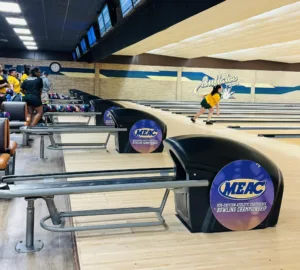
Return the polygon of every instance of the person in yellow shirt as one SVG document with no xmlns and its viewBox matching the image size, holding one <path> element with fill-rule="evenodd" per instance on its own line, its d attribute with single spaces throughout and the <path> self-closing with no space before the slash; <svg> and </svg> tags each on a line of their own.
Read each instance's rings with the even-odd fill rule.
<svg viewBox="0 0 300 270">
<path fill-rule="evenodd" d="M 207 110 L 209 110 L 208 118 L 207 119 L 206 124 L 208 125 L 212 125 L 211 118 L 214 112 L 214 107 L 216 107 L 217 111 L 217 115 L 219 115 L 219 103 L 221 99 L 222 87 L 221 85 L 216 85 L 213 89 L 211 93 L 207 95 L 203 96 L 203 99 L 201 103 L 201 108 L 199 112 L 192 118 L 191 119 L 192 122 L 195 123 L 197 118 L 201 115 Z"/>
<path fill-rule="evenodd" d="M 0 66 L 0 93 L 2 94 L 6 94 L 6 87 L 8 87 L 8 83 L 7 82 L 3 76 L 3 69 L 1 65 Z"/>
<path fill-rule="evenodd" d="M 21 84 L 27 79 L 30 73 L 30 66 L 26 65 L 24 65 L 24 73 L 21 78 Z"/>
<path fill-rule="evenodd" d="M 7 80 L 10 87 L 14 92 L 15 94 L 19 94 L 21 93 L 20 82 L 17 78 L 17 74 L 16 69 L 12 68 L 10 69 L 9 70 L 9 74 Z"/>
</svg>

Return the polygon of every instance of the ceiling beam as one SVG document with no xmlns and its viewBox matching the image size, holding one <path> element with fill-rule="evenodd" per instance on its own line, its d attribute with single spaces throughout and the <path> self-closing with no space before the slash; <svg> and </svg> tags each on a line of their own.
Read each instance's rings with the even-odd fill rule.
<svg viewBox="0 0 300 270">
<path fill-rule="evenodd" d="M 115 53 L 115 55 L 137 55 L 151 51 L 158 48 L 190 38 L 214 30 L 258 15 L 283 6 L 297 2 L 297 0 L 254 0 L 228 0 L 185 20 L 162 31 Z"/>
</svg>

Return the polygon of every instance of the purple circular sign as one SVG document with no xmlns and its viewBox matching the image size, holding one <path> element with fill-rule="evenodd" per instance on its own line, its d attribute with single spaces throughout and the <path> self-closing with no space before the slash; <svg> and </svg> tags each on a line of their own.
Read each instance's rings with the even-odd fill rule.
<svg viewBox="0 0 300 270">
<path fill-rule="evenodd" d="M 110 126 L 114 126 L 115 124 L 111 116 L 111 113 L 109 113 L 113 110 L 118 109 L 120 108 L 116 106 L 114 106 L 109 108 L 105 111 L 104 116 L 104 121 L 105 125 Z"/>
<path fill-rule="evenodd" d="M 218 173 L 213 182 L 210 192 L 210 206 L 215 217 L 223 226 L 231 230 L 236 231 L 249 230 L 254 228 L 263 222 L 268 215 L 272 207 L 274 199 L 274 188 L 272 180 L 270 176 L 266 170 L 258 164 L 252 161 L 246 160 L 238 160 L 227 165 Z"/>
<path fill-rule="evenodd" d="M 151 120 L 139 120 L 131 129 L 129 135 L 129 139 L 132 146 L 137 152 L 144 153 L 150 153 L 155 151 L 160 145 L 162 141 L 162 132 L 160 126 L 155 122 Z"/>
</svg>

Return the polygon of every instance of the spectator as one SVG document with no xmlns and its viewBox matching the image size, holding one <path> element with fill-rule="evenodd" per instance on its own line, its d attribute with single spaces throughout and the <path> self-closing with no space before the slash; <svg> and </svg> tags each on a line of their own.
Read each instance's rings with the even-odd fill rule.
<svg viewBox="0 0 300 270">
<path fill-rule="evenodd" d="M 21 90 L 20 92 L 20 83 L 18 79 L 17 78 L 17 73 L 15 68 L 11 68 L 10 70 L 9 68 L 9 74 L 7 80 L 11 89 L 13 90 L 15 94 L 20 94 Z"/>
<path fill-rule="evenodd" d="M 24 99 L 27 104 L 28 108 L 28 116 L 30 120 L 30 126 L 36 126 L 42 117 L 43 115 L 43 109 L 41 97 L 42 93 L 43 85 L 43 80 L 39 77 L 41 76 L 41 72 L 39 68 L 35 67 L 36 68 L 32 68 L 30 72 L 30 76 L 23 82 L 22 87 L 22 91 L 25 95 Z M 35 116 L 32 118 L 34 111 L 36 112 Z"/>
<path fill-rule="evenodd" d="M 7 81 L 8 76 L 8 72 L 7 69 L 3 69 L 3 73 L 2 77 Z"/>
<path fill-rule="evenodd" d="M 4 78 L 3 73 L 3 69 L 1 65 L 0 66 L 0 93 L 2 94 L 6 94 L 6 87 L 8 87 L 8 84 L 6 79 Z"/>
<path fill-rule="evenodd" d="M 24 72 L 21 78 L 21 84 L 27 79 L 30 74 L 30 66 L 28 65 L 24 65 Z"/>
<path fill-rule="evenodd" d="M 48 73 L 47 72 L 43 72 L 42 81 L 43 79 L 43 84 L 42 101 L 44 103 L 48 103 L 49 101 L 49 93 L 51 85 L 48 77 Z"/>
</svg>

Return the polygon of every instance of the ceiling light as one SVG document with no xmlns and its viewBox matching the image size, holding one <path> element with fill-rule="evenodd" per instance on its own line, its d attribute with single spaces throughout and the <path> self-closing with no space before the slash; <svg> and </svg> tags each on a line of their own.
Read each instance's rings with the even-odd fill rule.
<svg viewBox="0 0 300 270">
<path fill-rule="evenodd" d="M 30 41 L 34 41 L 34 38 L 31 36 L 19 36 L 20 39 L 24 41 L 27 41 L 25 40 Z"/>
<path fill-rule="evenodd" d="M 25 19 L 21 18 L 18 18 L 6 17 L 6 19 L 9 24 L 16 25 L 27 25 L 27 21 L 26 23 Z"/>
<path fill-rule="evenodd" d="M 25 45 L 36 46 L 36 43 L 31 41 L 25 41 L 23 42 Z"/>
<path fill-rule="evenodd" d="M 31 34 L 30 30 L 29 29 L 21 28 L 14 28 L 14 31 L 19 34 Z"/>
<path fill-rule="evenodd" d="M 0 2 L 0 11 L 4 12 L 17 13 L 21 13 L 21 10 L 19 5 L 15 3 L 7 2 Z"/>
<path fill-rule="evenodd" d="M 27 46 L 27 49 L 30 50 L 36 50 L 39 49 L 35 46 Z"/>
</svg>

